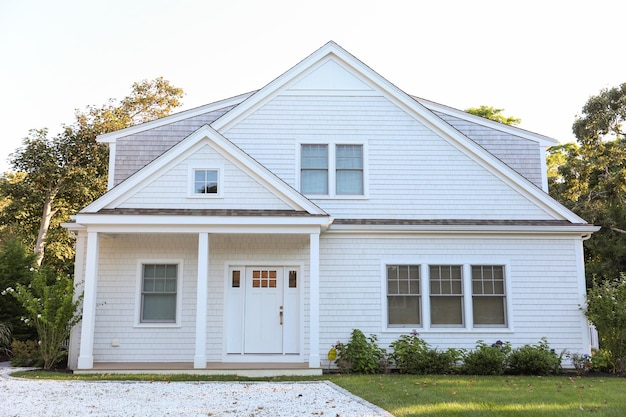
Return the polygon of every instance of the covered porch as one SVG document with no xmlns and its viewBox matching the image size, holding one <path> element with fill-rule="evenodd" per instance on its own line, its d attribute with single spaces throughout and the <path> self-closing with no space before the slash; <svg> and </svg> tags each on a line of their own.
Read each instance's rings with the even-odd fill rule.
<svg viewBox="0 0 626 417">
<path fill-rule="evenodd" d="M 319 344 L 319 235 L 328 225 L 328 217 L 299 212 L 288 216 L 278 213 L 260 215 L 233 213 L 217 216 L 212 213 L 133 213 L 118 211 L 77 216 L 76 222 L 70 226 L 77 234 L 76 281 L 83 283 L 82 321 L 73 332 L 70 344 L 70 366 L 78 373 L 166 373 L 229 374 L 257 376 L 321 374 Z M 143 323 L 139 310 L 142 279 L 134 279 L 146 259 L 163 259 L 166 263 L 180 265 L 179 290 L 176 320 L 171 323 Z M 254 291 L 280 289 L 276 303 L 280 305 L 280 328 L 291 326 L 299 336 L 280 343 L 246 343 L 256 317 L 261 317 L 265 306 L 273 301 L 264 294 L 255 299 L 241 297 L 237 308 L 238 290 Z M 283 319 L 283 306 L 288 309 L 286 294 L 290 291 L 291 273 L 298 273 L 299 286 L 293 299 L 299 301 L 299 318 L 293 323 Z M 289 254 L 293 242 L 299 242 L 299 260 Z M 257 338 L 264 338 L 262 329 Z M 267 341 L 275 340 L 271 333 Z"/>
</svg>

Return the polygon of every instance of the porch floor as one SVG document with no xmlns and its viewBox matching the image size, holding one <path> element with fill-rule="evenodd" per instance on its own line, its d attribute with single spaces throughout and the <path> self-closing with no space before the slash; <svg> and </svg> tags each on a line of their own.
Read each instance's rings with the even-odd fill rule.
<svg viewBox="0 0 626 417">
<path fill-rule="evenodd" d="M 309 368 L 308 363 L 263 363 L 257 362 L 245 363 L 211 362 L 207 363 L 205 368 L 194 368 L 193 362 L 162 362 L 158 363 L 132 362 L 117 362 L 106 363 L 94 363 L 93 369 L 76 369 L 72 372 L 77 375 L 96 374 L 177 374 L 208 375 L 236 375 L 246 377 L 300 376 L 317 376 L 322 375 L 322 368 Z"/>
</svg>

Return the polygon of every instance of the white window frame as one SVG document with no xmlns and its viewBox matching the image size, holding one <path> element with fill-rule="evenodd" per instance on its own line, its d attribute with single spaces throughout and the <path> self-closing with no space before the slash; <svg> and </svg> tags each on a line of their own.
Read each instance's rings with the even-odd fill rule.
<svg viewBox="0 0 626 417">
<path fill-rule="evenodd" d="M 387 284 L 387 265 L 420 265 L 421 326 L 414 326 L 417 331 L 433 333 L 464 333 L 468 332 L 481 333 L 512 333 L 514 329 L 514 320 L 512 312 L 513 297 L 511 293 L 513 275 L 509 260 L 497 256 L 486 258 L 481 256 L 477 257 L 451 256 L 442 257 L 424 258 L 417 256 L 406 256 L 381 259 L 380 270 L 381 284 L 382 332 L 386 333 L 405 334 L 408 327 L 389 326 L 388 321 Z M 464 326 L 437 325 L 433 326 L 431 322 L 430 287 L 430 266 L 437 265 L 462 265 L 463 312 Z M 473 325 L 473 299 L 471 267 L 480 265 L 485 266 L 502 266 L 504 271 L 505 325 Z"/>
<path fill-rule="evenodd" d="M 137 259 L 136 277 L 135 322 L 135 327 L 148 328 L 176 328 L 181 327 L 183 280 L 183 270 L 184 264 L 182 259 L 166 259 L 159 258 L 155 259 Z M 176 313 L 176 318 L 175 322 L 141 322 L 143 274 L 143 265 L 166 265 L 177 265 Z"/>
<path fill-rule="evenodd" d="M 423 297 L 424 299 L 423 288 L 424 288 L 422 274 L 422 265 L 415 263 L 385 263 L 384 266 L 384 299 L 385 299 L 384 303 L 385 309 L 384 313 L 385 319 L 384 323 L 387 328 L 392 329 L 420 329 L 423 327 L 424 319 Z M 389 296 L 388 289 L 388 283 L 387 270 L 389 266 L 416 266 L 419 271 L 419 281 L 420 285 L 419 294 L 394 294 L 391 296 L 409 296 L 418 298 L 420 324 L 389 324 L 389 309 L 388 300 Z"/>
<path fill-rule="evenodd" d="M 209 166 L 197 165 L 195 166 L 190 166 L 188 170 L 188 190 L 187 195 L 189 198 L 212 199 L 219 198 L 223 198 L 223 173 L 224 171 L 223 166 Z M 217 193 L 195 193 L 195 171 L 217 171 Z"/>
<path fill-rule="evenodd" d="M 361 199 L 369 199 L 369 183 L 368 156 L 369 154 L 367 141 L 344 140 L 340 141 L 306 140 L 296 141 L 296 188 L 301 191 L 301 175 L 302 169 L 301 165 L 302 155 L 302 145 L 328 145 L 328 194 L 304 194 L 308 197 L 318 199 L 344 199 L 348 200 Z M 337 174 L 336 157 L 336 149 L 338 145 L 358 145 L 362 147 L 362 162 L 363 166 L 362 170 L 363 190 L 363 194 L 337 194 L 336 189 Z"/>
</svg>

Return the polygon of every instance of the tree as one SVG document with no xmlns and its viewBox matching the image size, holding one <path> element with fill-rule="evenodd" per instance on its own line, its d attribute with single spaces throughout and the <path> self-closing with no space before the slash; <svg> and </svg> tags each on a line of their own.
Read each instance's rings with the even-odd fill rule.
<svg viewBox="0 0 626 417">
<path fill-rule="evenodd" d="M 582 110 L 582 114 L 576 118 L 572 128 L 578 140 L 578 144 L 571 143 L 551 148 L 547 159 L 549 166 L 549 187 L 551 195 L 584 219 L 591 223 L 601 226 L 601 230 L 585 242 L 586 254 L 587 283 L 590 287 L 593 278 L 614 280 L 626 271 L 626 140 L 622 126 L 626 115 L 626 83 L 616 88 L 601 90 L 599 95 L 590 97 Z"/>
<path fill-rule="evenodd" d="M 23 146 L 11 155 L 10 162 L 15 172 L 0 179 L 0 192 L 7 200 L 0 219 L 27 244 L 33 246 L 37 265 L 42 265 L 46 248 L 50 248 L 51 242 L 57 246 L 48 261 L 53 265 L 56 257 L 59 269 L 73 256 L 70 239 L 60 226 L 69 216 L 106 192 L 106 174 L 108 166 L 108 154 L 105 146 L 97 143 L 95 139 L 98 135 L 120 129 L 168 115 L 173 109 L 181 105 L 183 91 L 162 78 L 151 81 L 144 81 L 133 84 L 131 94 L 118 103 L 112 100 L 101 107 L 88 106 L 84 112 L 77 111 L 75 124 L 65 127 L 57 136 L 50 138 L 47 129 L 31 130 L 23 142 Z"/>
<path fill-rule="evenodd" d="M 35 263 L 34 254 L 27 249 L 18 240 L 14 239 L 3 243 L 0 247 L 0 292 L 9 287 L 13 287 L 18 284 L 23 285 L 28 285 L 31 281 L 33 276 Z M 27 313 L 23 306 L 13 297 L 5 295 L 0 297 L 0 323 L 5 323 L 9 325 L 12 331 L 13 337 L 18 340 L 28 340 L 36 338 L 36 334 L 31 327 L 26 325 L 21 319 L 27 315 Z"/>
<path fill-rule="evenodd" d="M 482 105 L 476 108 L 474 107 L 466 109 L 464 111 L 471 114 L 485 118 L 501 123 L 509 125 L 518 125 L 521 123 L 521 119 L 512 117 L 512 116 L 507 117 L 501 114 L 505 109 L 497 109 L 493 107 L 489 106 Z"/>
</svg>

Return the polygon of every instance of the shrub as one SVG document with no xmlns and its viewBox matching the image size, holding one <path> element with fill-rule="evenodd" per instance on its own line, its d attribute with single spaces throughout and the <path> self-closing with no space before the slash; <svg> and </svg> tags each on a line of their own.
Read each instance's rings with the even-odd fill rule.
<svg viewBox="0 0 626 417">
<path fill-rule="evenodd" d="M 591 370 L 598 372 L 611 372 L 612 368 L 610 365 L 611 362 L 610 357 L 611 355 L 609 351 L 602 349 L 597 350 L 592 348 L 591 361 Z"/>
<path fill-rule="evenodd" d="M 394 352 L 388 356 L 401 373 L 414 374 L 443 374 L 452 373 L 460 356 L 460 352 L 454 349 L 448 349 L 444 351 L 439 351 L 436 349 L 430 348 L 428 344 L 420 338 L 415 331 L 408 335 L 403 335 L 397 340 L 390 345 Z"/>
<path fill-rule="evenodd" d="M 585 314 L 596 328 L 600 337 L 602 347 L 611 354 L 608 356 L 610 371 L 615 372 L 626 370 L 626 275 L 621 274 L 620 279 L 616 280 L 605 279 L 600 285 L 594 280 L 592 287 L 587 293 Z"/>
<path fill-rule="evenodd" d="M 33 276 L 31 284 L 27 286 L 17 284 L 15 289 L 7 288 L 3 293 L 9 293 L 17 299 L 24 307 L 30 317 L 27 319 L 37 330 L 40 352 L 43 362 L 44 369 L 51 369 L 64 359 L 66 353 L 63 349 L 63 344 L 69 337 L 71 328 L 81 320 L 77 309 L 83 295 L 74 300 L 73 283 L 69 277 L 37 271 Z"/>
<path fill-rule="evenodd" d="M 371 334 L 367 339 L 360 329 L 353 329 L 350 340 L 345 344 L 339 342 L 334 346 L 336 350 L 336 364 L 342 372 L 348 372 L 370 374 L 377 373 L 386 367 L 386 354 L 385 350 L 377 345 L 377 337 Z"/>
<path fill-rule="evenodd" d="M 568 351 L 565 355 L 571 362 L 577 375 L 581 376 L 585 374 L 591 370 L 592 364 L 592 359 L 590 355 L 586 354 L 581 354 L 576 352 L 572 353 Z"/>
<path fill-rule="evenodd" d="M 22 341 L 14 340 L 11 345 L 12 354 L 11 363 L 12 366 L 23 367 L 41 367 L 43 364 L 43 360 L 41 356 L 39 344 L 34 340 Z"/>
<path fill-rule="evenodd" d="M 509 363 L 510 371 L 515 374 L 538 375 L 546 375 L 558 372 L 561 365 L 561 358 L 550 348 L 546 338 L 542 338 L 538 345 L 527 345 L 514 349 L 509 356 Z"/>
<path fill-rule="evenodd" d="M 510 343 L 499 341 L 491 345 L 486 344 L 483 340 L 477 342 L 476 349 L 468 352 L 463 357 L 463 372 L 472 375 L 503 375 L 507 367 L 507 357 L 511 350 Z"/>
</svg>

